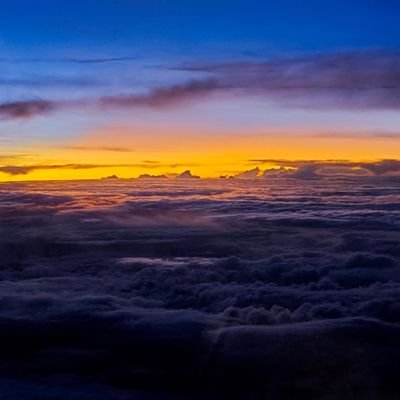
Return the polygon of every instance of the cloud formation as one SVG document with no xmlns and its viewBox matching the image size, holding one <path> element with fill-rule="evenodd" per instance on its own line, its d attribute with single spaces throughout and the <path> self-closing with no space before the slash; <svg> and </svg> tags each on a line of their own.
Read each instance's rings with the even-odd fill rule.
<svg viewBox="0 0 400 400">
<path fill-rule="evenodd" d="M 107 164 L 77 164 L 71 163 L 69 164 L 59 164 L 53 165 L 49 164 L 20 166 L 0 166 L 0 172 L 2 172 L 11 175 L 25 175 L 33 171 L 38 170 L 45 170 L 68 169 L 92 169 L 97 168 L 120 167 L 133 167 L 138 164 L 117 164 L 113 165 Z"/>
<path fill-rule="evenodd" d="M 253 159 L 248 161 L 253 164 L 272 164 L 280 166 L 264 170 L 262 177 L 313 179 L 345 176 L 352 177 L 364 177 L 368 176 L 383 177 L 391 176 L 393 177 L 400 176 L 400 160 L 394 160 L 364 161 L 359 162 L 344 160 L 290 160 L 268 159 Z"/>
<path fill-rule="evenodd" d="M 5 103 L 0 104 L 0 119 L 24 119 L 46 114 L 47 114 L 59 108 L 59 104 L 56 102 L 44 100 L 30 100 L 26 101 L 20 101 Z"/>
<path fill-rule="evenodd" d="M 351 107 L 363 109 L 390 109 L 397 110 L 400 106 L 400 86 L 398 78 L 400 74 L 400 54 L 396 52 L 346 52 L 348 53 L 326 54 L 271 60 L 263 62 L 248 62 L 187 66 L 185 70 L 209 73 L 218 83 L 218 88 L 226 90 L 241 90 L 266 97 L 287 105 L 319 108 L 320 107 L 346 108 Z"/>
<path fill-rule="evenodd" d="M 198 100 L 217 92 L 227 95 L 248 95 L 262 97 L 285 106 L 320 108 L 345 108 L 395 110 L 399 109 L 400 87 L 398 77 L 400 73 L 400 55 L 396 52 L 349 52 L 345 53 L 310 55 L 299 57 L 273 59 L 262 62 L 230 62 L 218 64 L 195 64 L 179 67 L 174 69 L 195 73 L 201 73 L 203 77 L 176 84 L 152 88 L 143 93 L 128 94 L 60 101 L 46 100 L 25 100 L 0 104 L 0 117 L 9 119 L 30 118 L 66 108 L 83 106 L 90 109 L 151 108 L 177 107 Z M 87 63 L 108 62 L 115 59 L 101 59 L 77 61 Z"/>
<path fill-rule="evenodd" d="M 188 164 L 169 164 L 154 162 L 148 162 L 144 161 L 139 163 L 121 164 L 89 164 L 79 163 L 57 164 L 36 164 L 28 165 L 6 165 L 0 166 L 0 172 L 10 175 L 26 175 L 33 171 L 40 170 L 55 170 L 66 169 L 79 170 L 103 168 L 117 168 L 121 167 L 126 168 L 145 168 L 149 169 L 162 168 L 175 168 L 183 166 L 188 166 Z M 108 151 L 115 151 L 119 152 L 125 150 L 118 148 L 117 149 L 113 148 L 100 148 L 103 149 L 108 149 Z M 195 175 L 187 178 L 200 178 Z"/>
<path fill-rule="evenodd" d="M 91 109 L 106 109 L 153 108 L 157 109 L 184 105 L 196 99 L 203 97 L 216 88 L 216 83 L 212 80 L 209 79 L 205 80 L 193 80 L 182 84 L 152 89 L 146 93 L 140 94 L 111 96 L 107 96 L 97 99 L 86 98 L 86 99 L 57 101 L 51 100 L 25 100 L 0 104 L 0 119 L 25 119 L 47 114 L 58 111 L 80 107 Z"/>
<path fill-rule="evenodd" d="M 303 393 L 305 398 L 368 398 L 372 392 L 378 398 L 394 398 L 398 391 L 397 375 L 393 373 L 393 361 L 400 358 L 399 323 L 400 268 L 399 197 L 396 178 L 378 179 L 369 175 L 364 181 L 354 177 L 332 181 L 310 180 L 262 180 L 165 180 L 153 185 L 146 180 L 117 185 L 112 181 L 0 184 L 0 335 L 7 348 L 0 349 L 1 391 L 11 399 L 29 398 L 29 390 L 39 390 L 63 400 L 78 394 L 81 399 L 189 398 L 195 395 L 202 398 L 247 398 L 250 392 L 257 397 L 282 398 Z"/>
</svg>

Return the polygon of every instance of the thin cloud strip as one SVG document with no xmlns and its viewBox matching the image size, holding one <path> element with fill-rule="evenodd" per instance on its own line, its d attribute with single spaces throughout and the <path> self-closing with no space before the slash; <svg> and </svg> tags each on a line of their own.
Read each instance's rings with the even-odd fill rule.
<svg viewBox="0 0 400 400">
<path fill-rule="evenodd" d="M 27 165 L 23 166 L 5 165 L 0 167 L 0 172 L 10 175 L 26 175 L 33 171 L 40 170 L 48 170 L 67 169 L 78 170 L 104 168 L 146 168 L 150 169 L 165 168 L 173 168 L 193 166 L 197 164 L 167 164 L 155 163 L 141 162 L 143 163 L 119 164 L 81 164 L 77 163 L 61 164 L 53 164 L 45 165 L 41 164 L 35 165 Z"/>
</svg>

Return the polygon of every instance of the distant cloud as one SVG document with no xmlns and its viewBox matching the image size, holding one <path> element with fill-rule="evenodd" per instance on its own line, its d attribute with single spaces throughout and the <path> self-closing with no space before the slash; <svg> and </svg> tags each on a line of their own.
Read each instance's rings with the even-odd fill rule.
<svg viewBox="0 0 400 400">
<path fill-rule="evenodd" d="M 257 166 L 256 168 L 238 173 L 233 177 L 240 179 L 253 179 L 258 177 L 261 171 L 260 170 Z"/>
<path fill-rule="evenodd" d="M 251 163 L 263 164 L 262 163 L 278 165 L 280 168 L 273 168 L 265 170 L 263 174 L 264 177 L 288 177 L 302 179 L 313 179 L 326 176 L 400 176 L 400 160 L 381 160 L 373 162 L 358 162 L 342 160 L 285 160 L 263 159 L 250 160 Z"/>
<path fill-rule="evenodd" d="M 142 174 L 137 178 L 140 179 L 167 179 L 169 178 L 165 175 L 156 175 L 146 174 Z"/>
<path fill-rule="evenodd" d="M 187 170 L 176 176 L 176 179 L 200 179 L 200 177 L 192 174 L 190 170 Z"/>
</svg>

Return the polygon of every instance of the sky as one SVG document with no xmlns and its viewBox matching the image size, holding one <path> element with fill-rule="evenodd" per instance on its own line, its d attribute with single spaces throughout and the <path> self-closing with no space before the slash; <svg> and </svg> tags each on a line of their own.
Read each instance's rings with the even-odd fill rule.
<svg viewBox="0 0 400 400">
<path fill-rule="evenodd" d="M 233 175 L 255 166 L 253 160 L 265 160 L 263 168 L 285 167 L 295 160 L 347 160 L 349 164 L 397 159 L 400 149 L 400 27 L 398 23 L 400 4 L 396 1 L 303 1 L 300 7 L 297 1 L 157 1 L 102 0 L 16 1 L 2 3 L 0 25 L 0 181 L 18 180 L 99 178 L 111 175 L 127 178 L 147 174 L 178 174 L 187 169 L 203 177 Z"/>
</svg>

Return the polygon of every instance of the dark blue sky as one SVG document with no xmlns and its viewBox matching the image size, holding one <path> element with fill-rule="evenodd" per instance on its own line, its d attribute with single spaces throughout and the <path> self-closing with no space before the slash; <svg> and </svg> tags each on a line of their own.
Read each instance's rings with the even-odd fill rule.
<svg viewBox="0 0 400 400">
<path fill-rule="evenodd" d="M 60 52 L 59 46 L 65 46 L 69 51 L 83 49 L 113 54 L 164 51 L 168 48 L 175 53 L 192 52 L 194 47 L 205 55 L 219 54 L 223 48 L 224 53 L 241 54 L 251 56 L 264 56 L 268 52 L 304 51 L 364 48 L 396 48 L 400 42 L 400 2 L 391 0 L 337 1 L 296 1 L 292 0 L 270 1 L 194 1 L 152 0 L 140 1 L 118 0 L 61 0 L 57 1 L 45 0 L 28 1 L 17 0 L 2 3 L 0 18 L 0 33 L 1 47 L 11 51 L 31 51 L 40 48 L 47 52 L 52 50 Z"/>
</svg>

